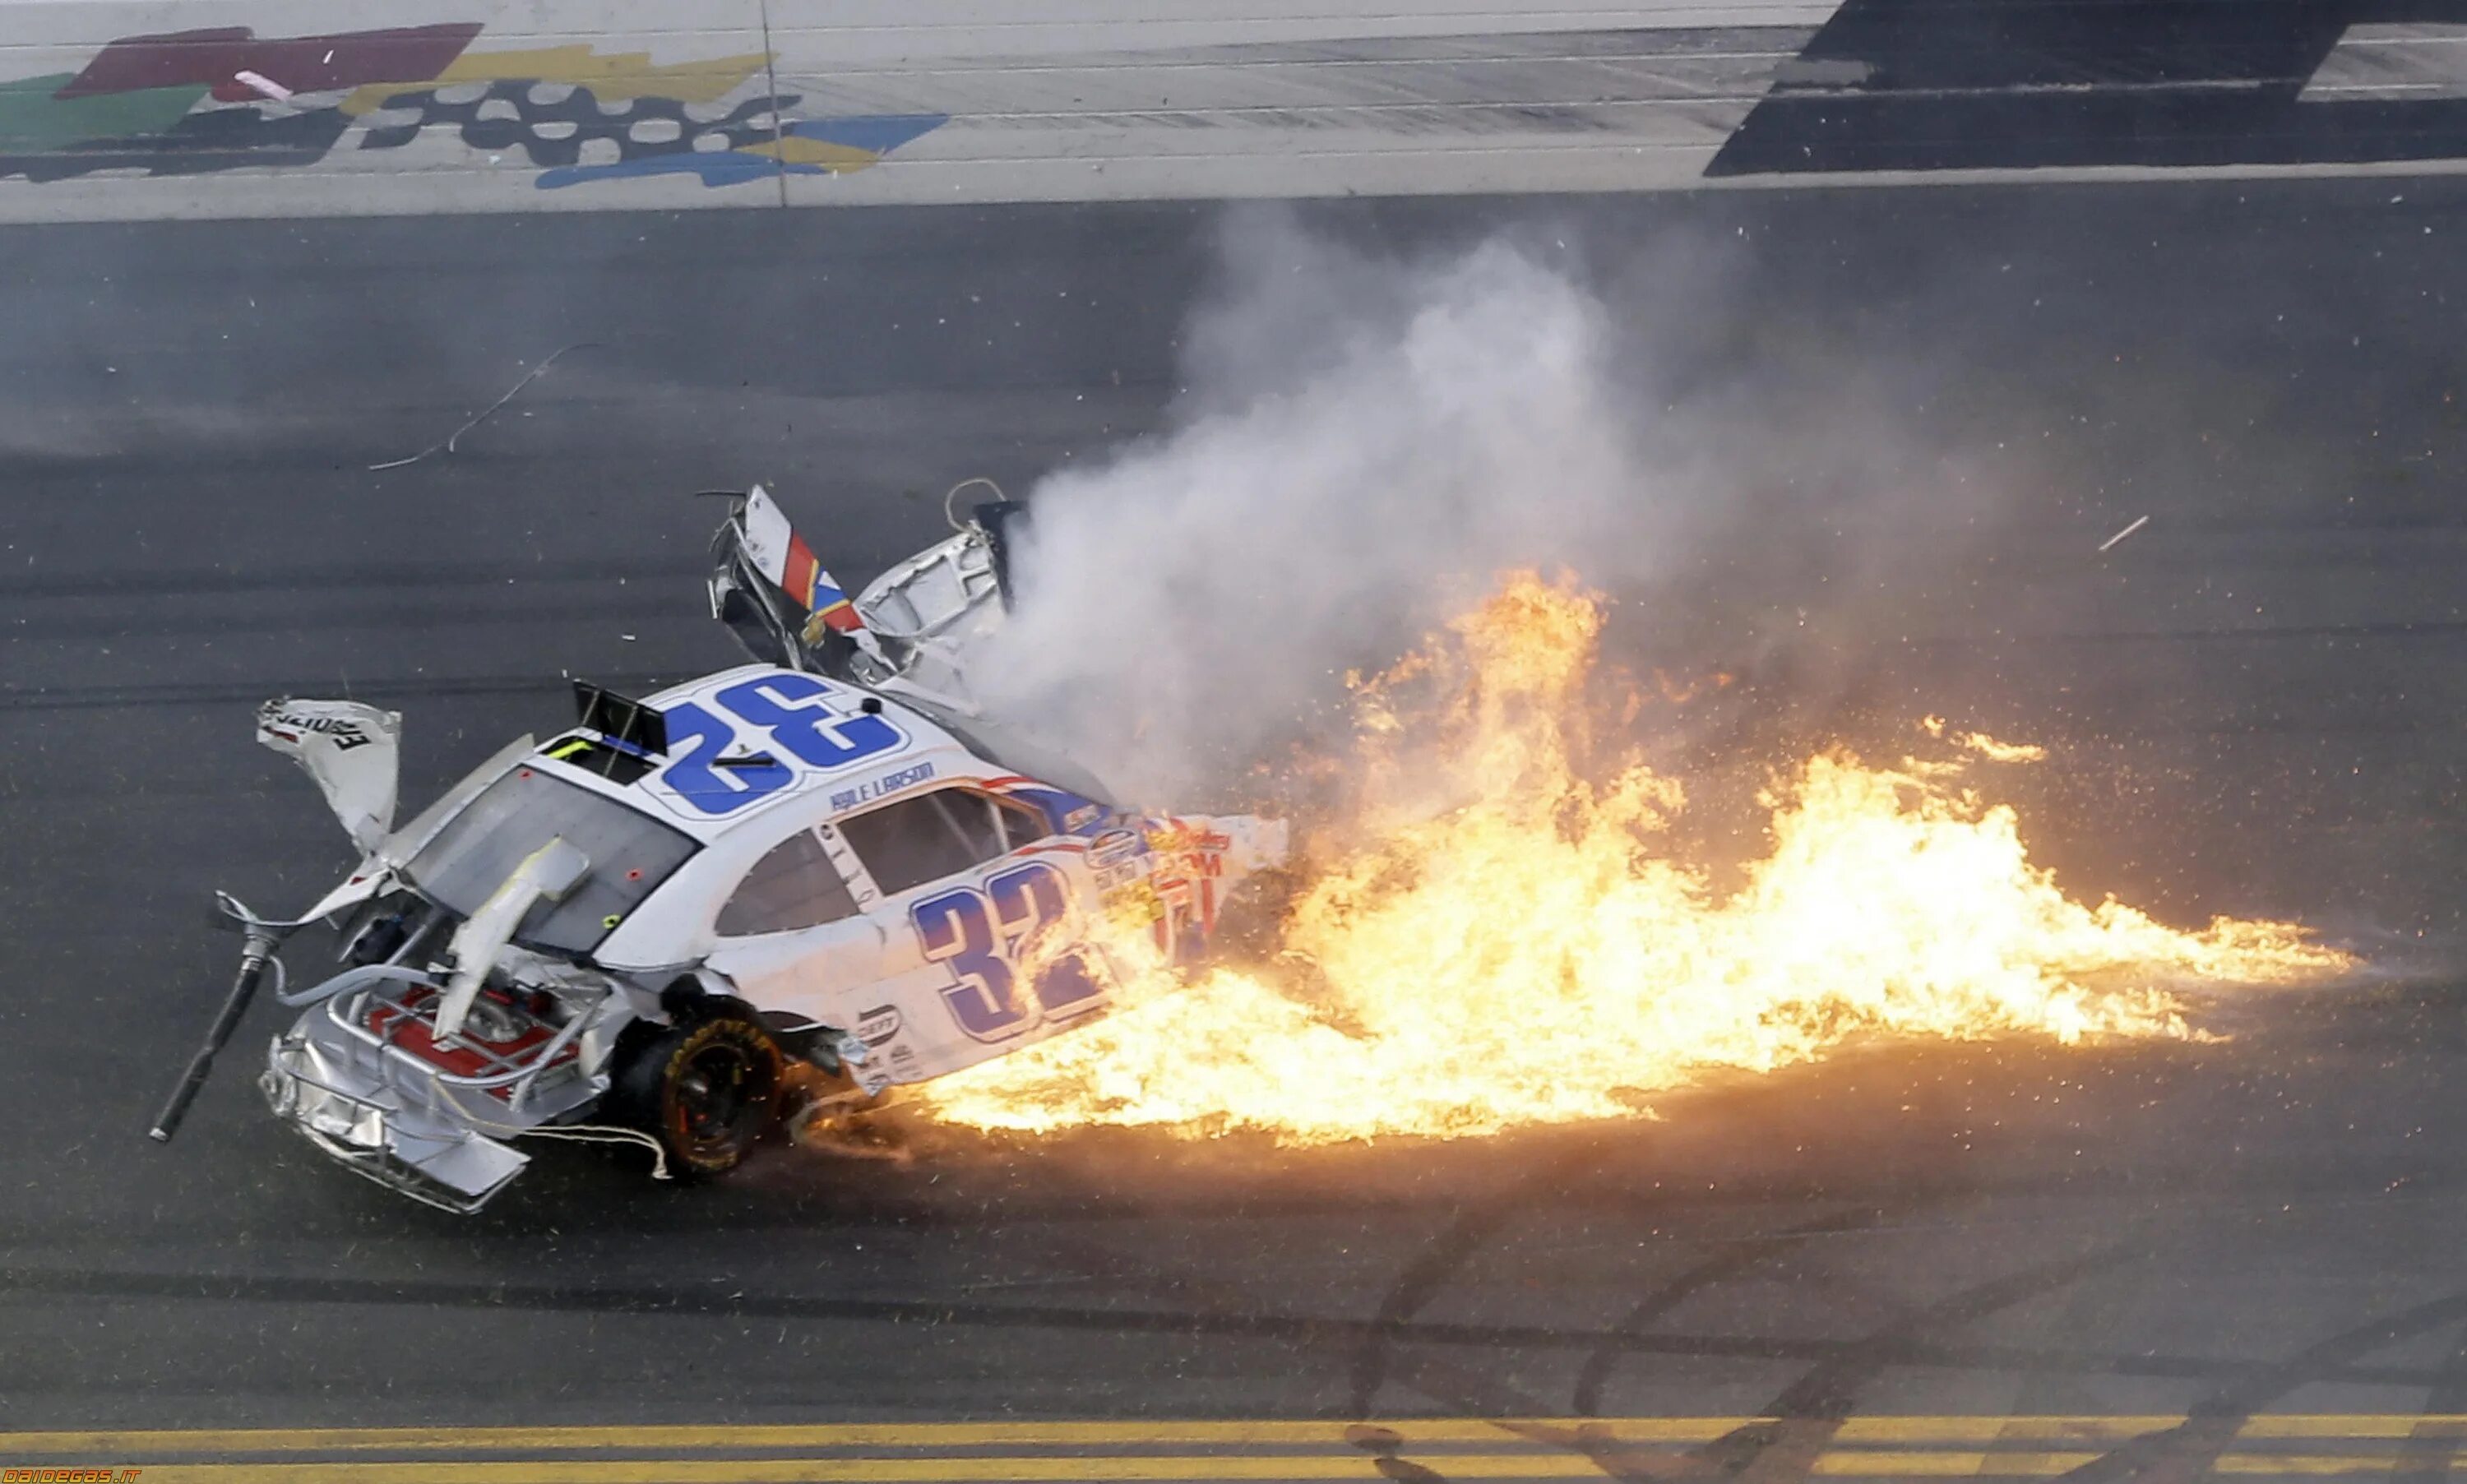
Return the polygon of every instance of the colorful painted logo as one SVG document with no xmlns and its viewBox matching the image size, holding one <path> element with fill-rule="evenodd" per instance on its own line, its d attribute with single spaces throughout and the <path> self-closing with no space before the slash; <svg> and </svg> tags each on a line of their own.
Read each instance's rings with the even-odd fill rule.
<svg viewBox="0 0 2467 1484">
<path fill-rule="evenodd" d="M 540 190 L 631 176 L 690 172 L 712 187 L 791 173 L 828 174 L 858 170 L 948 121 L 942 114 L 798 117 L 802 97 L 774 91 L 762 52 L 657 65 L 644 53 L 600 54 L 588 44 L 499 52 L 470 52 L 483 27 L 461 23 L 286 38 L 261 38 L 242 27 L 118 38 L 78 71 L 0 82 L 0 176 L 47 182 L 121 169 L 166 175 L 312 165 L 339 148 L 390 151 L 446 135 L 493 157 L 518 153 L 538 169 Z"/>
</svg>

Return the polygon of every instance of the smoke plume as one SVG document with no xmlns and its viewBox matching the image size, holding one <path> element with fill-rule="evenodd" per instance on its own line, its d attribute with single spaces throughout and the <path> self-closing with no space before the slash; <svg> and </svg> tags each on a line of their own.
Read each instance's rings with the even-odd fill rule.
<svg viewBox="0 0 2467 1484">
<path fill-rule="evenodd" d="M 1124 448 L 1104 466 L 1054 474 L 1031 493 L 1032 527 L 1020 553 L 1015 613 L 971 673 L 987 705 L 1069 741 L 1130 796 L 1146 799 L 1222 781 L 1331 691 L 1331 676 L 1393 653 L 1401 641 L 1479 596 L 1500 566 L 1570 563 L 1613 537 L 1629 556 L 1653 525 L 1632 507 L 1641 463 L 1611 385 L 1602 308 L 1580 285 L 1503 242 L 1429 264 L 1374 261 L 1278 222 L 1238 229 L 1227 241 L 1227 284 L 1188 334 L 1188 386 L 1168 432 Z"/>
<path fill-rule="evenodd" d="M 1835 698 L 1852 683 L 1805 654 L 1810 605 L 1862 589 L 1861 617 L 1819 625 L 1827 644 L 1851 644 L 1892 607 L 1859 569 L 1875 546 L 1838 540 L 1871 490 L 1927 493 L 1945 474 L 1903 467 L 1868 390 L 1831 382 L 1813 399 L 1783 385 L 1796 373 L 1723 345 L 1724 260 L 1697 239 L 1620 245 L 1616 311 L 1563 241 L 1532 234 L 1410 259 L 1385 256 L 1310 234 L 1280 212 L 1235 217 L 1224 235 L 1215 289 L 1186 330 L 1183 390 L 1164 431 L 1118 450 L 1104 464 L 1054 473 L 1031 491 L 1032 525 L 1019 546 L 1013 618 L 968 664 L 982 701 L 1081 755 L 1131 801 L 1189 807 L 1221 801 L 1231 781 L 1326 714 L 1347 670 L 1378 665 L 1482 596 L 1503 569 L 1566 570 L 1624 598 L 1652 632 L 1627 635 L 1622 663 L 1775 664 L 1791 645 L 1795 704 Z M 1807 541 L 1806 514 L 1821 507 L 1830 542 Z"/>
</svg>

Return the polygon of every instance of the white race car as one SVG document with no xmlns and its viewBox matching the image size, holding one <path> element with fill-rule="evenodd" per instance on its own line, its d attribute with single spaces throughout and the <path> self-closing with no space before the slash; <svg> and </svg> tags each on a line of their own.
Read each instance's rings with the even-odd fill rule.
<svg viewBox="0 0 2467 1484">
<path fill-rule="evenodd" d="M 858 1104 L 1015 1049 L 1103 1014 L 1121 970 L 1092 923 L 1128 924 L 1169 961 L 1187 962 L 1205 946 L 1230 889 L 1285 854 L 1284 825 L 1253 817 L 1163 817 L 1120 808 L 1099 782 L 971 713 L 949 658 L 954 634 L 1001 621 L 1006 504 L 982 506 L 957 535 L 846 598 L 759 487 L 736 501 L 716 541 L 712 605 L 760 661 L 632 701 L 578 682 L 579 726 L 545 741 L 516 740 L 400 828 L 393 825 L 398 715 L 351 702 L 280 700 L 260 710 L 260 737 L 307 769 L 364 854 L 349 877 L 294 922 L 261 920 L 226 894 L 222 911 L 248 935 L 240 974 L 220 1019 L 152 1132 L 167 1140 L 268 966 L 279 998 L 304 1013 L 273 1041 L 260 1084 L 275 1112 L 346 1166 L 414 1198 L 456 1211 L 477 1210 L 529 1162 L 511 1140 L 529 1136 L 616 1139 L 652 1148 L 656 1172 L 715 1173 L 735 1166 L 778 1115 L 792 1080 L 818 1101 Z M 342 973 L 287 994 L 276 950 L 292 930 L 323 920 L 340 929 Z"/>
</svg>

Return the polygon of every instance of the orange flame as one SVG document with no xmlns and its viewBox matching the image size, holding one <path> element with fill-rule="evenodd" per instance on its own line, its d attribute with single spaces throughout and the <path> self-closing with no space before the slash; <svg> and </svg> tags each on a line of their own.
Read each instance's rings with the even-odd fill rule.
<svg viewBox="0 0 2467 1484">
<path fill-rule="evenodd" d="M 2352 962 L 2292 924 L 2219 919 L 2199 932 L 2175 931 L 2115 900 L 2084 907 L 2027 859 L 2015 812 L 1952 785 L 1962 762 L 1873 767 L 1840 750 L 1815 756 L 1767 793 L 1772 849 L 1727 893 L 1669 850 L 1668 824 L 1686 805 L 1681 785 L 1633 761 L 1597 784 L 1581 776 L 1583 687 L 1602 620 L 1599 603 L 1570 582 L 1511 573 L 1488 601 L 1387 674 L 1354 683 L 1361 724 L 1360 795 L 1316 846 L 1323 862 L 1285 911 L 1279 954 L 1260 969 L 1221 968 L 1183 985 L 1126 933 L 1108 949 L 1130 971 L 1123 1011 L 1094 1026 L 935 1084 L 924 1105 L 946 1123 L 1040 1131 L 1088 1123 L 1163 1125 L 1192 1135 L 1254 1128 L 1298 1145 L 1397 1135 L 1448 1136 L 1639 1113 L 1647 1096 L 1722 1068 L 1774 1069 L 1864 1036 L 2193 1037 L 2172 990 L 2190 982 L 2291 982 L 2331 976 Z M 1972 732 L 1959 745 L 1996 761 L 2026 761 L 2039 753 Z"/>
</svg>

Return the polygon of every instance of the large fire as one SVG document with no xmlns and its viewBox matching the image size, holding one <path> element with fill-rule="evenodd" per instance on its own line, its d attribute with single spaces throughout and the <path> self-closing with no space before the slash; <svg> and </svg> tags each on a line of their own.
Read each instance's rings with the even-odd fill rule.
<svg viewBox="0 0 2467 1484">
<path fill-rule="evenodd" d="M 1966 756 L 2024 763 L 2037 752 L 1922 723 L 1951 755 L 1879 768 L 1838 750 L 1815 756 L 1767 791 L 1771 847 L 1724 890 L 1669 843 L 1684 790 L 1633 758 L 1586 776 L 1595 740 L 1583 720 L 1602 610 L 1574 584 L 1520 573 L 1418 653 L 1356 689 L 1361 741 L 1342 826 L 1322 828 L 1305 857 L 1316 862 L 1283 916 L 1278 952 L 1258 967 L 1215 970 L 1188 984 L 1141 956 L 1144 933 L 1112 943 L 1128 1007 L 1103 1023 L 936 1084 L 925 1105 L 947 1123 L 1025 1131 L 1097 1123 L 1160 1125 L 1196 1135 L 1252 1128 L 1301 1145 L 1399 1134 L 1444 1136 L 1639 1113 L 1647 1096 L 1723 1068 L 1770 1069 L 1817 1057 L 1855 1037 L 2044 1038 L 2190 1037 L 2176 992 L 2189 983 L 2281 983 L 2328 977 L 2351 962 L 2292 924 L 2221 919 L 2195 933 L 2171 929 L 2116 901 L 2081 905 L 2027 858 L 2014 812 L 1963 787 Z"/>
</svg>

